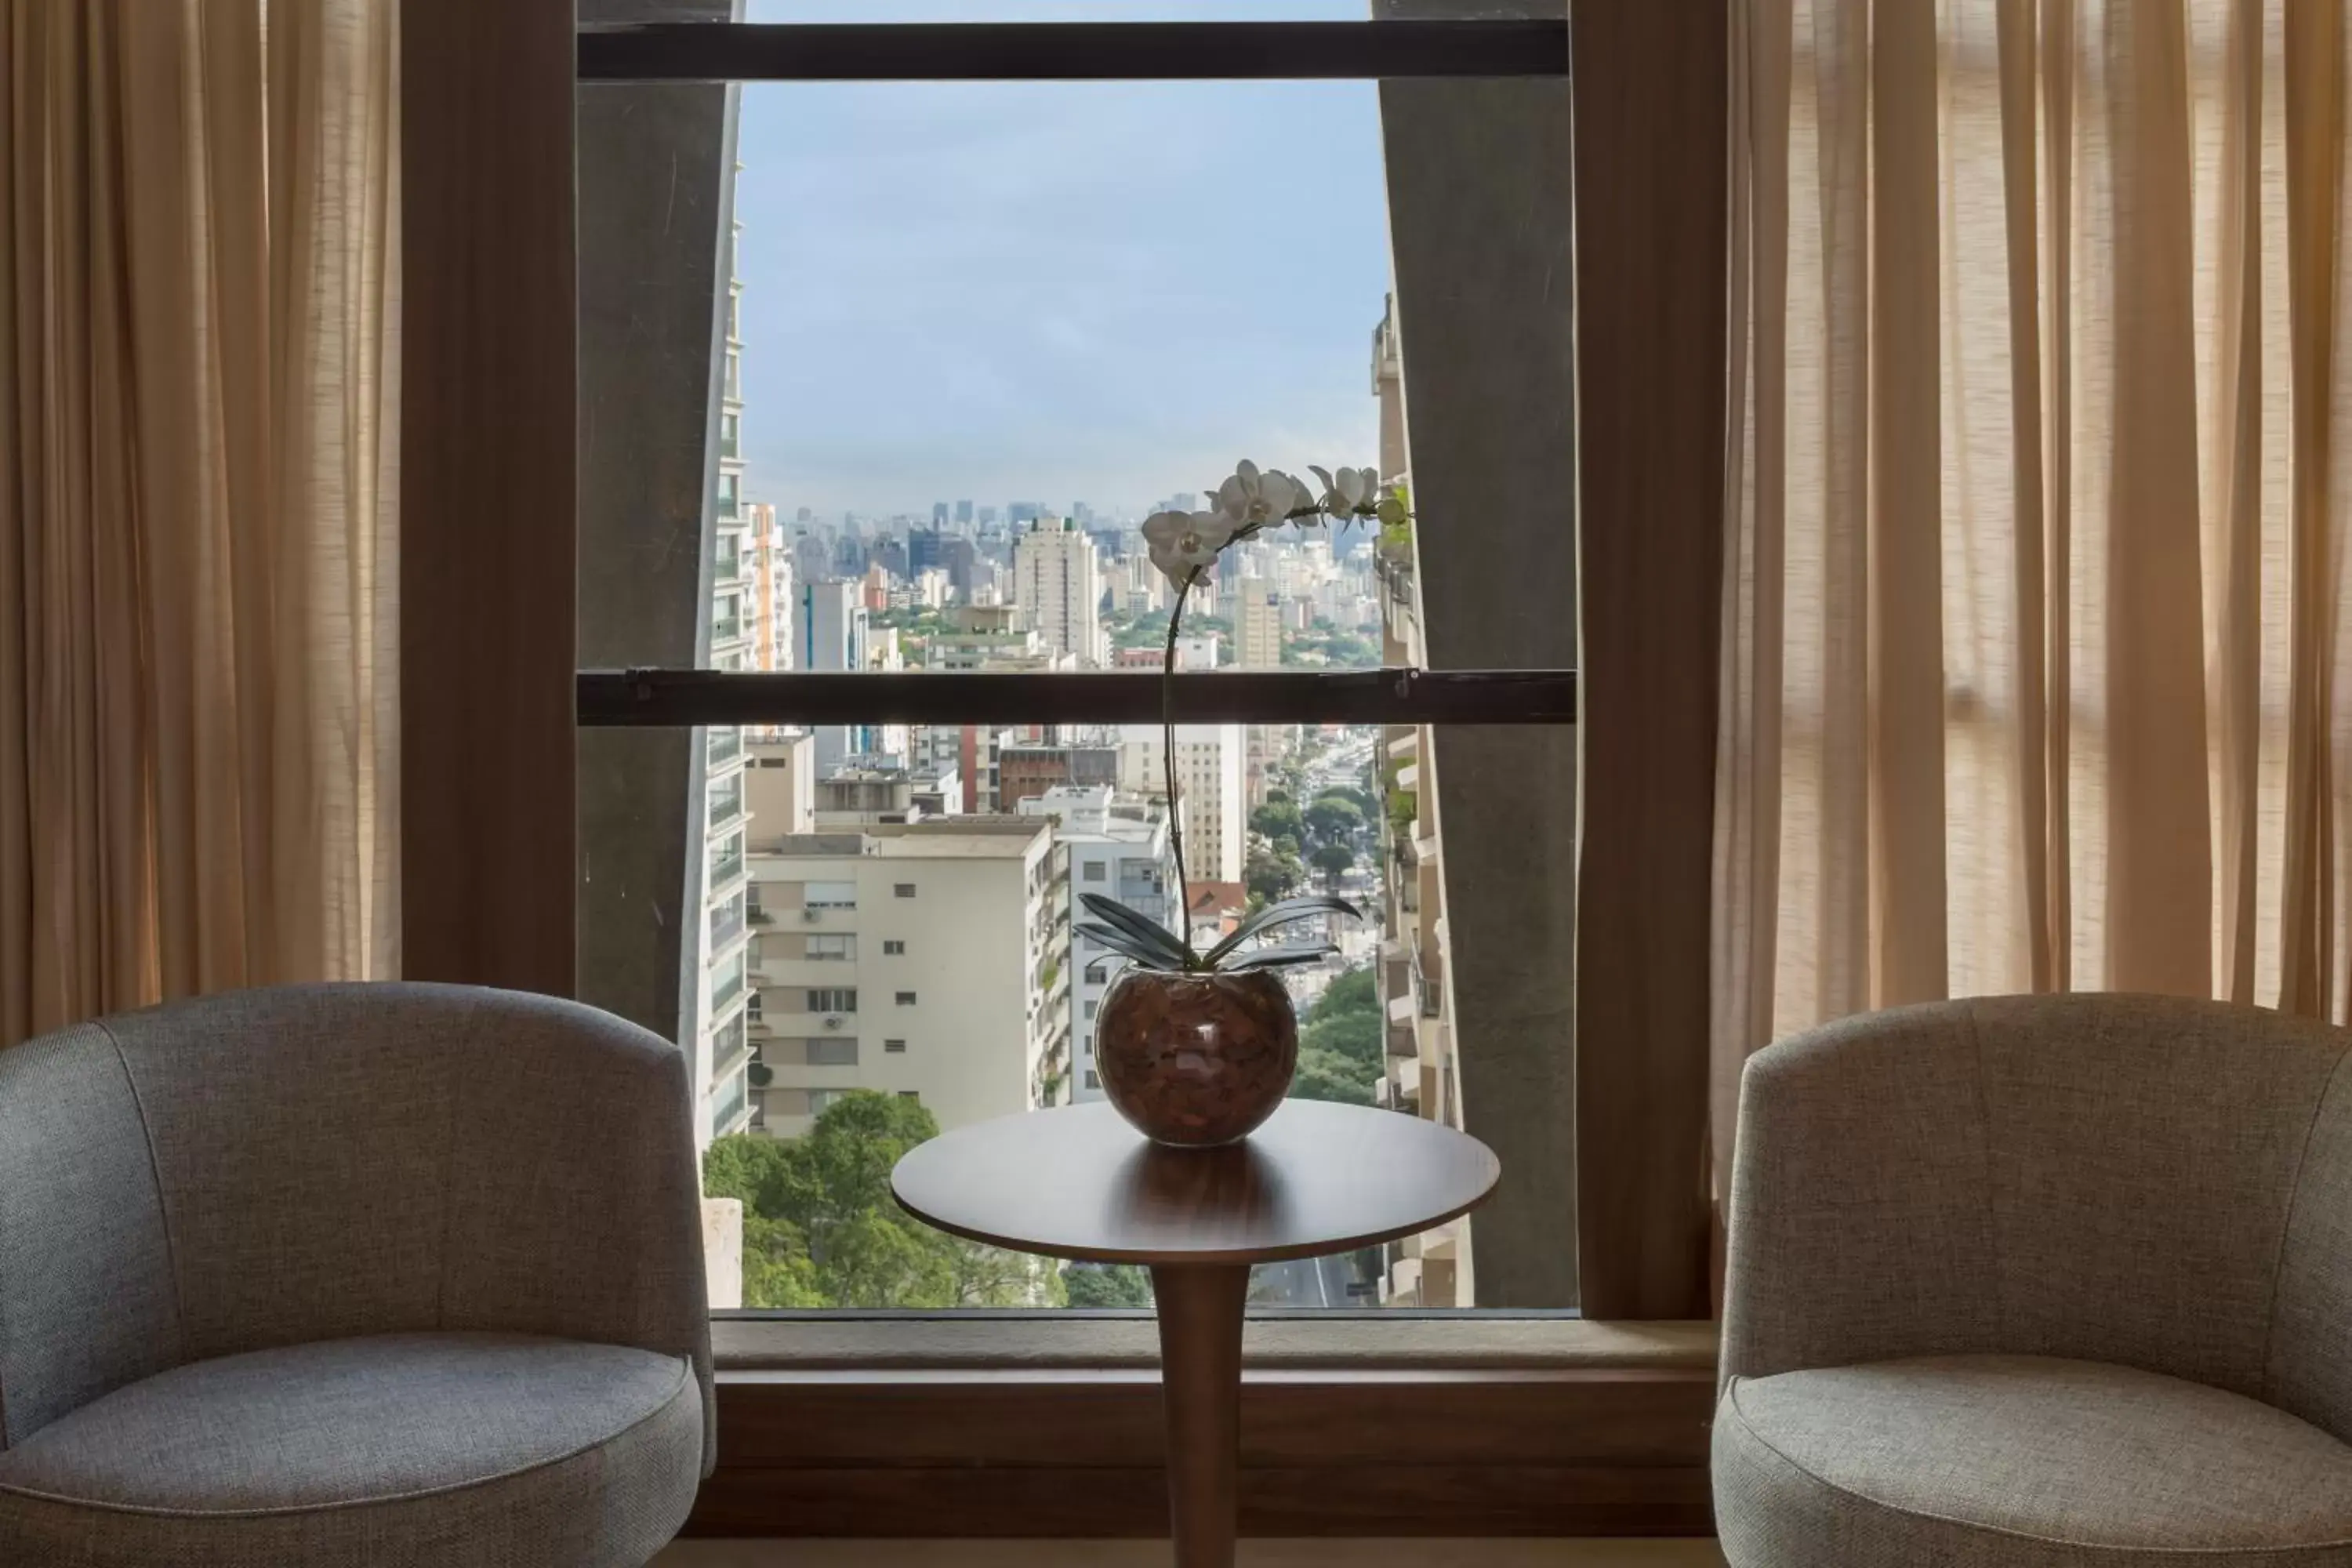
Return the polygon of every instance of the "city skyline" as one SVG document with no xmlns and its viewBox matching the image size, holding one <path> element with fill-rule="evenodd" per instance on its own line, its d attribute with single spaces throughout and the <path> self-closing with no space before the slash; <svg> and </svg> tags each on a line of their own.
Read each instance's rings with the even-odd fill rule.
<svg viewBox="0 0 2352 1568">
<path fill-rule="evenodd" d="M 1379 437 L 1363 363 L 1391 283 L 1377 88 L 1367 82 L 751 84 L 743 89 L 736 191 L 744 304 L 747 493 L 794 510 L 926 515 L 936 500 L 1048 493 L 1138 517 L 1159 496 L 1204 488 L 1245 457 L 1276 467 L 1370 463 Z M 1022 5 L 1009 0 L 891 0 L 887 16 L 859 20 L 1051 20 L 1158 16 L 1360 19 L 1365 0 L 1173 5 L 1167 0 Z M 848 10 L 813 0 L 772 0 L 752 7 L 753 20 L 842 20 Z"/>
</svg>

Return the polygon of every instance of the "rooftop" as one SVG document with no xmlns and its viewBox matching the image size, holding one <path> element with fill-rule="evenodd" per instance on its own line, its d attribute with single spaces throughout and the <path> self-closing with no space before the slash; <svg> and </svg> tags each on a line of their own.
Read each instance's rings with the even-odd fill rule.
<svg viewBox="0 0 2352 1568">
<path fill-rule="evenodd" d="M 1040 819 L 994 816 L 957 816 L 904 824 L 873 824 L 856 831 L 785 835 L 751 844 L 749 850 L 754 858 L 871 858 L 899 859 L 1024 858 L 1038 840 L 1050 837 L 1050 823 Z"/>
</svg>

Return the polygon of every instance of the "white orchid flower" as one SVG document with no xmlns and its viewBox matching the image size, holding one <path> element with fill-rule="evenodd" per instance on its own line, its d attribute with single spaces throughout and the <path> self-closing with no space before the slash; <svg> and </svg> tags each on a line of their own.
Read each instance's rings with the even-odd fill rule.
<svg viewBox="0 0 2352 1568">
<path fill-rule="evenodd" d="M 1318 504 L 1333 518 L 1354 518 L 1372 514 L 1377 504 L 1381 487 L 1376 469 L 1342 468 L 1335 473 L 1314 466 L 1312 469 L 1324 483 L 1325 494 Z"/>
<path fill-rule="evenodd" d="M 1155 566 L 1181 589 L 1201 571 L 1210 567 L 1236 531 L 1237 525 L 1221 513 L 1172 511 L 1156 513 L 1142 524 L 1141 531 Z"/>
<path fill-rule="evenodd" d="M 1260 470 L 1253 461 L 1243 460 L 1234 475 L 1223 481 L 1215 493 L 1217 513 L 1232 521 L 1235 532 L 1250 532 L 1284 523 L 1292 512 L 1313 505 L 1313 500 L 1299 482 L 1278 470 Z"/>
</svg>

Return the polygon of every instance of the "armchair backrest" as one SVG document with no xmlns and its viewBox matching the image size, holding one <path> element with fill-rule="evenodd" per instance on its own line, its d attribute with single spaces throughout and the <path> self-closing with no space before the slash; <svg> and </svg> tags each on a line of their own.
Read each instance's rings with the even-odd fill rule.
<svg viewBox="0 0 2352 1568">
<path fill-rule="evenodd" d="M 2001 1352 L 2116 1362 L 2266 1399 L 2352 1440 L 2352 1035 L 2325 1026 L 2251 1008 L 2130 994 L 1979 998 L 1852 1017 L 1768 1047 L 1747 1067 L 1732 1184 L 1723 1364 L 1729 1377 L 1910 1355 Z"/>
<path fill-rule="evenodd" d="M 80 1026 L 0 1054 L 0 1448 L 114 1388 L 189 1361 L 323 1339 L 405 1331 L 501 1330 L 618 1344 L 691 1357 L 709 1391 L 709 1334 L 687 1070 L 677 1048 L 637 1027 L 572 1002 L 474 988 L 395 984 L 283 987 L 203 998 Z"/>
</svg>

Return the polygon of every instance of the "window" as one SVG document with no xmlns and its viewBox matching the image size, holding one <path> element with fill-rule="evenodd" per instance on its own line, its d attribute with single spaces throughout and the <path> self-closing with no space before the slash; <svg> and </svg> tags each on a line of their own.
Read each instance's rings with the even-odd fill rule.
<svg viewBox="0 0 2352 1568">
<path fill-rule="evenodd" d="M 1380 89 L 1364 80 L 761 84 L 744 89 L 734 210 L 740 317 L 734 290 L 715 310 L 714 358 L 730 402 L 710 428 L 740 479 L 719 490 L 722 508 L 773 518 L 775 537 L 793 558 L 791 670 L 895 672 L 877 710 L 903 719 L 899 691 L 919 710 L 962 668 L 1010 668 L 1022 654 L 961 611 L 989 608 L 1018 582 L 1035 610 L 1014 531 L 1048 515 L 1097 538 L 1098 579 L 1063 625 L 1024 628 L 1049 651 L 1017 668 L 1038 700 L 1034 726 L 972 722 L 953 713 L 927 725 L 833 710 L 811 723 L 816 755 L 832 770 L 918 776 L 951 760 L 968 798 L 925 805 L 896 801 L 852 814 L 817 800 L 802 827 L 761 796 L 753 811 L 750 858 L 767 886 L 798 887 L 811 938 L 850 938 L 858 880 L 889 881 L 894 899 L 917 897 L 906 868 L 860 866 L 847 856 L 805 868 L 778 856 L 784 839 L 1004 814 L 1064 781 L 1031 777 L 1033 763 L 1076 773 L 1105 730 L 1113 787 L 1134 802 L 1150 791 L 1157 701 L 1114 713 L 1092 711 L 1064 669 L 1109 666 L 1122 648 L 1156 658 L 1165 588 L 1152 574 L 1134 525 L 1160 501 L 1180 499 L 1190 471 L 1031 461 L 1046 500 L 990 497 L 951 468 L 987 398 L 939 397 L 911 408 L 904 386 L 958 364 L 1058 367 L 1088 448 L 1097 417 L 1134 420 L 1141 405 L 1090 385 L 1082 346 L 1157 321 L 1149 341 L 1198 351 L 1174 356 L 1142 434 L 1124 448 L 1226 451 L 1295 465 L 1342 460 L 1320 448 L 1275 456 L 1274 403 L 1304 412 L 1348 459 L 1404 471 L 1402 318 L 1429 322 L 1431 357 L 1458 385 L 1415 386 L 1412 472 L 1443 493 L 1471 467 L 1464 426 L 1491 424 L 1462 365 L 1519 352 L 1566 367 L 1559 343 L 1500 310 L 1484 333 L 1444 309 L 1463 274 L 1418 278 L 1406 206 L 1414 172 L 1383 142 Z M 1374 912 L 1339 965 L 1285 978 L 1297 986 L 1318 1089 L 1454 1121 L 1453 1032 L 1479 1026 L 1461 1000 L 1478 993 L 1467 975 L 1444 987 L 1445 1007 L 1391 1025 L 1386 1004 L 1439 994 L 1445 866 L 1433 809 L 1414 803 L 1438 721 L 1524 723 L 1541 686 L 1423 673 L 1345 690 L 1317 672 L 1370 666 L 1422 667 L 1420 590 L 1411 542 L 1362 537 L 1249 542 L 1188 615 L 1188 668 L 1252 665 L 1299 684 L 1276 711 L 1253 695 L 1179 740 L 1200 916 L 1213 936 L 1252 896 L 1329 886 Z M 1126 901 L 1160 903 L 1170 923 L 1193 913 L 1179 903 L 1162 856 L 1122 845 L 1050 844 L 1021 868 L 1029 900 L 1000 914 L 952 920 L 969 866 L 945 856 L 913 872 L 939 919 L 921 972 L 891 974 L 940 991 L 935 1005 L 957 1015 L 956 1048 L 889 1068 L 910 1078 L 969 1060 L 965 1012 L 1003 1015 L 997 1031 L 1031 1088 L 1099 1091 L 1087 1056 L 1099 1003 L 1071 994 L 1071 964 L 1098 992 L 1117 968 L 1073 930 L 1071 879 Z M 1199 267 L 1168 255 L 1177 279 L 1165 288 L 1123 258 L 1161 243 L 1164 215 L 1191 209 L 1173 171 L 1220 170 L 1220 189 L 1291 189 L 1345 216 L 1319 237 L 1312 267 L 1276 246 L 1245 258 L 1209 245 Z M 970 205 L 971 185 L 932 192 L 917 184 L 946 153 L 985 169 L 996 159 L 1007 190 L 1051 193 L 1042 226 L 1063 240 L 996 271 L 935 241 Z M 1398 1305 L 1466 1302 L 1468 1270 L 1448 1275 L 1446 1237 L 1352 1262 L 1347 1281 Z M 1482 581 L 1499 594 L 1551 568 L 1479 526 L 1516 513 L 1487 496 L 1448 515 Z M 1458 254 L 1483 259 L 1529 226 L 1506 220 L 1461 239 Z M 1012 932 L 1023 948 L 992 976 L 975 963 L 982 933 Z M 1017 321 L 1031 331 L 1008 353 L 978 352 L 972 326 Z M 943 1126 L 981 1113 L 931 1085 L 917 1092 Z M 974 221 L 1021 226 L 1033 216 L 1017 193 Z M 1304 1276 L 1266 1287 L 1287 1305 L 1327 1293 Z M 1131 133 L 1167 156 L 1138 161 L 1108 153 Z M 728 712 L 753 736 L 789 713 Z M 1235 382 L 1280 388 L 1262 405 L 1229 395 Z M 854 941 L 808 942 L 807 955 L 855 958 Z M 749 741 L 751 775 L 763 787 L 777 776 Z M 852 339 L 866 345 L 845 374 L 829 369 Z M 1448 825 L 1508 815 L 1489 800 Z M 793 673 L 767 676 L 761 693 L 793 692 Z M 870 161 L 865 144 L 892 135 L 893 156 Z M 857 454 L 863 470 L 815 460 L 825 453 Z M 763 663 L 757 639 L 740 656 L 748 671 Z M 738 612 L 748 626 L 760 599 L 748 590 Z M 818 304 L 846 300 L 837 319 L 819 320 Z M 793 282 L 781 285 L 776 258 L 791 257 Z M 896 320 L 917 330 L 885 335 L 870 329 Z M 907 957 L 907 942 L 888 939 L 884 956 Z"/>
<path fill-rule="evenodd" d="M 808 1067 L 855 1067 L 858 1060 L 857 1041 L 853 1037 L 812 1037 L 804 1042 L 804 1061 Z"/>
<path fill-rule="evenodd" d="M 749 928 L 748 903 L 745 890 L 740 887 L 710 908 L 709 914 L 709 947 L 715 956 L 732 945 L 739 945 Z"/>
<path fill-rule="evenodd" d="M 856 936 L 849 933 L 814 933 L 805 937 L 805 958 L 812 961 L 847 961 L 855 958 Z"/>
<path fill-rule="evenodd" d="M 815 1089 L 804 1090 L 808 1112 L 812 1115 L 819 1115 L 847 1096 L 848 1090 L 829 1089 Z"/>
<path fill-rule="evenodd" d="M 810 1013 L 827 1014 L 849 1014 L 857 1011 L 856 989 L 848 988 L 811 988 L 805 992 L 805 1010 Z"/>
<path fill-rule="evenodd" d="M 919 1100 L 919 1091 L 912 1090 L 898 1090 L 898 1097 L 902 1100 Z"/>
<path fill-rule="evenodd" d="M 1100 1080 L 1097 1071 L 1090 1069 L 1085 1073 L 1085 1080 L 1087 1089 L 1100 1089 Z"/>
</svg>

